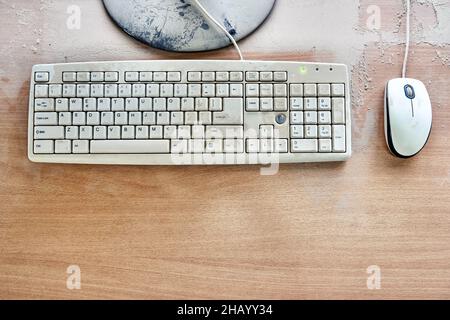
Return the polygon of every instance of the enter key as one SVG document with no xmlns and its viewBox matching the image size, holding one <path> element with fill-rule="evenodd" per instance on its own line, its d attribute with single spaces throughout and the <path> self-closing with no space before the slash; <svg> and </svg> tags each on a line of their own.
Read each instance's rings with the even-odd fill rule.
<svg viewBox="0 0 450 320">
<path fill-rule="evenodd" d="M 243 116 L 244 106 L 242 98 L 223 98 L 223 111 L 219 112 L 213 112 L 213 124 L 218 125 L 234 125 L 243 124 Z"/>
</svg>

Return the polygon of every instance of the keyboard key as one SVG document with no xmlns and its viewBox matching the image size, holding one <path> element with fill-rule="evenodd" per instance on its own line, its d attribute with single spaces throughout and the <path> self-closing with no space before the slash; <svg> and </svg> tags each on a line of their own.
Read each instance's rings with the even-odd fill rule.
<svg viewBox="0 0 450 320">
<path fill-rule="evenodd" d="M 76 82 L 77 78 L 77 76 L 76 72 L 63 72 L 63 82 Z"/>
<path fill-rule="evenodd" d="M 45 126 L 50 125 L 58 125 L 58 116 L 56 112 L 39 112 L 34 114 L 34 121 L 35 125 L 41 125 Z"/>
<path fill-rule="evenodd" d="M 332 143 L 331 139 L 320 139 L 319 142 L 319 152 L 324 153 L 328 153 L 332 152 Z"/>
<path fill-rule="evenodd" d="M 91 75 L 91 81 L 94 82 L 103 82 L 104 80 L 104 73 L 102 72 L 92 72 Z"/>
<path fill-rule="evenodd" d="M 64 139 L 64 127 L 62 126 L 35 126 L 34 129 L 34 138 L 37 139 L 41 140 L 41 139 L 45 140 L 52 139 Z"/>
<path fill-rule="evenodd" d="M 304 96 L 307 97 L 316 97 L 317 95 L 317 88 L 316 84 L 304 84 Z"/>
<path fill-rule="evenodd" d="M 153 80 L 153 76 L 152 72 L 140 72 L 139 75 L 139 80 L 142 82 L 151 82 Z"/>
<path fill-rule="evenodd" d="M 242 98 L 223 98 L 223 112 L 213 112 L 213 124 L 219 125 L 234 124 L 232 125 L 239 124 L 243 124 L 243 109 L 244 107 Z"/>
<path fill-rule="evenodd" d="M 303 84 L 291 84 L 290 87 L 290 92 L 291 96 L 296 97 L 302 97 L 303 95 Z"/>
<path fill-rule="evenodd" d="M 330 96 L 331 94 L 331 89 L 330 84 L 318 84 L 318 95 L 321 96 Z"/>
<path fill-rule="evenodd" d="M 287 72 L 274 72 L 274 80 L 277 81 L 287 81 Z"/>
<path fill-rule="evenodd" d="M 72 144 L 72 152 L 75 154 L 85 154 L 89 153 L 89 141 L 87 140 L 74 140 Z"/>
<path fill-rule="evenodd" d="M 167 79 L 169 81 L 173 82 L 177 82 L 181 81 L 181 72 L 168 72 Z"/>
<path fill-rule="evenodd" d="M 344 152 L 346 151 L 346 147 L 345 126 L 343 125 L 334 125 L 333 128 L 333 152 Z"/>
<path fill-rule="evenodd" d="M 263 81 L 273 81 L 273 73 L 271 72 L 260 72 L 260 80 Z"/>
<path fill-rule="evenodd" d="M 216 72 L 216 81 L 221 81 L 226 82 L 224 81 L 229 81 L 229 73 L 227 72 Z"/>
<path fill-rule="evenodd" d="M 49 80 L 49 72 L 36 72 L 35 75 L 35 82 L 48 82 Z"/>
<path fill-rule="evenodd" d="M 259 81 L 259 73 L 257 72 L 246 72 L 246 81 L 254 82 Z"/>
<path fill-rule="evenodd" d="M 125 81 L 130 82 L 135 82 L 139 81 L 139 72 L 125 72 Z"/>
<path fill-rule="evenodd" d="M 318 143 L 317 139 L 292 139 L 291 142 L 291 151 L 294 153 L 308 153 L 317 152 L 318 150 Z"/>
<path fill-rule="evenodd" d="M 48 96 L 49 90 L 48 85 L 35 85 L 35 89 L 34 96 L 36 98 L 47 98 Z"/>
<path fill-rule="evenodd" d="M 201 80 L 202 75 L 201 72 L 188 72 L 188 81 L 193 82 L 200 82 Z"/>
<path fill-rule="evenodd" d="M 167 73 L 165 72 L 154 72 L 153 75 L 153 81 L 158 82 L 163 82 L 167 81 Z"/>
<path fill-rule="evenodd" d="M 344 97 L 345 95 L 345 85 L 343 84 L 332 84 L 331 88 L 331 92 L 332 96 L 339 97 Z"/>
<path fill-rule="evenodd" d="M 116 153 L 121 154 L 161 154 L 170 152 L 170 144 L 169 140 L 124 140 L 120 141 L 100 140 L 92 140 L 91 143 L 91 153 L 96 154 L 112 154 Z"/>
<path fill-rule="evenodd" d="M 71 142 L 68 140 L 56 140 L 55 143 L 55 153 L 58 154 L 70 154 L 72 149 L 71 146 Z"/>
<path fill-rule="evenodd" d="M 89 82 L 90 80 L 90 72 L 77 72 L 77 81 L 80 82 Z"/>
<path fill-rule="evenodd" d="M 105 72 L 105 81 L 108 82 L 117 82 L 119 77 L 119 76 L 118 72 Z"/>
<path fill-rule="evenodd" d="M 332 101 L 332 116 L 333 124 L 345 124 L 345 102 L 344 98 L 333 98 Z"/>
<path fill-rule="evenodd" d="M 52 154 L 54 151 L 54 144 L 53 140 L 44 140 L 40 141 L 34 141 L 34 153 L 37 154 Z"/>
<path fill-rule="evenodd" d="M 34 108 L 35 112 L 45 112 L 54 111 L 54 99 L 48 99 L 38 98 L 40 99 L 35 99 L 34 104 Z"/>
<path fill-rule="evenodd" d="M 243 81 L 243 72 L 230 72 L 230 81 L 235 82 L 239 82 Z"/>
<path fill-rule="evenodd" d="M 202 78 L 201 80 L 206 82 L 210 82 L 215 81 L 215 72 L 202 72 Z"/>
</svg>

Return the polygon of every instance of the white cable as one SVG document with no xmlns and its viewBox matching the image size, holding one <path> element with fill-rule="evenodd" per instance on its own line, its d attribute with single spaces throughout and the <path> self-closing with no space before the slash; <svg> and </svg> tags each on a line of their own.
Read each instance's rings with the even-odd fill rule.
<svg viewBox="0 0 450 320">
<path fill-rule="evenodd" d="M 192 0 L 197 7 L 201 10 L 206 17 L 207 17 L 215 24 L 225 33 L 232 43 L 236 49 L 239 55 L 240 59 L 240 60 L 244 60 L 242 53 L 237 43 L 231 34 L 227 31 L 225 27 L 214 18 L 201 4 L 198 0 Z"/>
<path fill-rule="evenodd" d="M 406 79 L 406 73 L 407 69 L 408 59 L 410 47 L 410 28 L 411 8 L 411 0 L 405 0 L 406 2 L 406 45 L 404 58 L 402 70 L 402 77 Z"/>
</svg>

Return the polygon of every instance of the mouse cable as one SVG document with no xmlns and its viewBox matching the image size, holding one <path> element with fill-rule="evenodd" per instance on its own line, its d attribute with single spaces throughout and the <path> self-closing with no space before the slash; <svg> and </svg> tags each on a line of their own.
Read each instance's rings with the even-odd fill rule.
<svg viewBox="0 0 450 320">
<path fill-rule="evenodd" d="M 411 9 L 411 0 L 405 0 L 406 2 L 406 45 L 404 58 L 402 70 L 402 78 L 406 78 L 406 73 L 407 69 L 408 59 L 410 47 L 410 29 Z"/>
<path fill-rule="evenodd" d="M 225 27 L 214 18 L 203 6 L 198 0 L 193 0 L 194 4 L 201 10 L 203 14 L 223 31 L 230 40 L 236 49 L 239 55 L 240 59 L 240 60 L 244 60 L 242 53 L 237 43 L 231 34 L 227 31 Z"/>
</svg>

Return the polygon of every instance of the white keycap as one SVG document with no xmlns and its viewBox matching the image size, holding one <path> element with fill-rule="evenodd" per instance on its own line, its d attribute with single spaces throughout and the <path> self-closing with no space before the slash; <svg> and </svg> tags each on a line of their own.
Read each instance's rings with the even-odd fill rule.
<svg viewBox="0 0 450 320">
<path fill-rule="evenodd" d="M 288 109 L 288 107 L 287 98 L 274 98 L 274 110 L 277 111 L 287 111 Z"/>
<path fill-rule="evenodd" d="M 317 110 L 317 98 L 305 98 L 304 101 L 304 110 Z"/>
<path fill-rule="evenodd" d="M 287 81 L 287 73 L 285 72 L 274 72 L 274 80 L 277 81 Z"/>
<path fill-rule="evenodd" d="M 35 98 L 44 98 L 48 97 L 49 90 L 48 85 L 35 85 L 35 90 L 34 94 Z"/>
<path fill-rule="evenodd" d="M 333 128 L 333 135 L 332 133 L 333 139 L 333 152 L 345 152 L 346 150 L 345 125 L 334 125 Z"/>
<path fill-rule="evenodd" d="M 73 98 L 69 100 L 69 110 L 72 111 L 82 111 L 83 107 L 83 99 L 79 98 Z"/>
<path fill-rule="evenodd" d="M 111 140 L 117 140 L 121 138 L 121 127 L 119 126 L 109 126 L 108 129 L 108 139 Z"/>
<path fill-rule="evenodd" d="M 77 97 L 82 97 L 80 98 L 89 97 L 90 95 L 90 85 L 86 84 L 78 84 L 77 87 Z"/>
<path fill-rule="evenodd" d="M 291 151 L 294 153 L 306 153 L 317 152 L 318 150 L 318 143 L 317 139 L 292 139 L 291 142 Z"/>
<path fill-rule="evenodd" d="M 72 144 L 72 152 L 75 154 L 85 154 L 89 153 L 89 141 L 87 140 L 74 140 Z"/>
<path fill-rule="evenodd" d="M 142 111 L 152 111 L 153 109 L 153 102 L 152 98 L 143 98 L 139 99 L 139 110 Z"/>
<path fill-rule="evenodd" d="M 209 102 L 207 98 L 196 98 L 195 101 L 195 110 L 198 111 L 206 111 L 208 110 Z"/>
<path fill-rule="evenodd" d="M 65 129 L 65 139 L 74 140 L 78 139 L 79 137 L 78 127 L 76 126 L 66 126 Z"/>
<path fill-rule="evenodd" d="M 129 115 L 129 124 L 132 125 L 141 125 L 142 123 L 142 113 L 140 112 L 130 112 Z"/>
<path fill-rule="evenodd" d="M 55 112 L 36 112 L 34 115 L 34 124 L 40 126 L 45 126 L 58 125 L 58 114 Z"/>
<path fill-rule="evenodd" d="M 154 112 L 144 112 L 143 115 L 143 124 L 146 125 L 152 125 L 156 124 L 156 113 Z"/>
<path fill-rule="evenodd" d="M 100 123 L 100 113 L 98 112 L 88 112 L 87 115 L 86 119 L 86 123 L 89 125 L 99 125 Z"/>
<path fill-rule="evenodd" d="M 223 71 L 221 72 L 216 72 L 216 81 L 229 81 L 229 73 L 227 72 L 223 72 Z"/>
<path fill-rule="evenodd" d="M 188 96 L 191 97 L 201 97 L 202 86 L 199 84 L 189 84 L 188 87 Z"/>
<path fill-rule="evenodd" d="M 212 123 L 212 117 L 211 112 L 199 112 L 198 117 L 199 115 L 199 124 L 207 125 Z"/>
<path fill-rule="evenodd" d="M 318 123 L 321 124 L 331 124 L 331 112 L 327 111 L 320 111 L 322 112 L 318 112 Z"/>
<path fill-rule="evenodd" d="M 261 98 L 262 97 L 272 97 L 274 93 L 273 90 L 273 85 L 271 84 L 260 84 L 259 90 Z"/>
<path fill-rule="evenodd" d="M 153 75 L 153 81 L 158 82 L 163 82 L 167 81 L 167 73 L 165 72 L 154 72 Z"/>
<path fill-rule="evenodd" d="M 124 111 L 125 109 L 125 100 L 122 98 L 115 98 L 111 100 L 111 110 L 114 111 Z"/>
<path fill-rule="evenodd" d="M 67 140 L 56 140 L 55 143 L 55 153 L 58 154 L 70 154 L 71 152 L 71 141 Z"/>
<path fill-rule="evenodd" d="M 174 95 L 174 85 L 172 84 L 161 84 L 160 87 L 160 96 L 163 97 L 173 97 Z"/>
<path fill-rule="evenodd" d="M 254 82 L 259 81 L 259 73 L 257 72 L 246 72 L 246 81 L 249 81 Z"/>
<path fill-rule="evenodd" d="M 202 81 L 209 82 L 215 81 L 215 72 L 202 72 Z"/>
<path fill-rule="evenodd" d="M 183 98 L 181 101 L 181 110 L 184 111 L 193 111 L 194 109 L 194 102 L 195 102 L 194 98 Z"/>
<path fill-rule="evenodd" d="M 188 153 L 188 140 L 180 140 L 176 139 L 178 140 L 171 140 L 171 153 L 174 154 L 181 154 Z"/>
<path fill-rule="evenodd" d="M 150 129 L 150 139 L 158 139 L 163 138 L 163 127 L 161 126 L 151 126 Z"/>
<path fill-rule="evenodd" d="M 85 125 L 86 123 L 86 113 L 84 112 L 73 112 L 72 119 L 73 125 L 77 125 L 77 126 L 81 125 Z"/>
<path fill-rule="evenodd" d="M 176 82 L 181 81 L 181 72 L 168 72 L 167 76 L 167 80 L 172 82 Z"/>
<path fill-rule="evenodd" d="M 58 111 L 68 111 L 69 109 L 69 100 L 65 98 L 61 98 L 59 99 L 55 99 L 55 110 Z"/>
<path fill-rule="evenodd" d="M 134 139 L 135 137 L 134 126 L 123 126 L 121 127 L 122 131 L 121 138 L 124 139 Z"/>
<path fill-rule="evenodd" d="M 154 98 L 153 101 L 153 110 L 156 111 L 166 111 L 167 109 L 166 103 L 166 99 L 164 98 Z"/>
<path fill-rule="evenodd" d="M 331 87 L 331 92 L 332 96 L 340 97 L 344 97 L 345 95 L 345 85 L 343 84 L 332 84 Z"/>
<path fill-rule="evenodd" d="M 319 152 L 323 153 L 327 153 L 332 152 L 332 143 L 331 139 L 320 139 L 319 142 Z"/>
<path fill-rule="evenodd" d="M 189 152 L 194 153 L 203 153 L 205 149 L 205 140 L 201 139 L 193 139 L 188 142 L 188 146 Z"/>
<path fill-rule="evenodd" d="M 317 116 L 317 112 L 311 111 L 307 111 L 309 112 L 304 112 L 304 123 L 307 124 L 317 124 L 318 121 Z"/>
<path fill-rule="evenodd" d="M 317 96 L 317 88 L 316 84 L 304 84 L 304 96 L 307 97 L 313 97 Z"/>
<path fill-rule="evenodd" d="M 273 73 L 271 72 L 260 72 L 260 80 L 263 81 L 272 81 L 273 79 Z"/>
<path fill-rule="evenodd" d="M 37 139 L 41 140 L 56 139 L 64 139 L 64 127 L 62 126 L 35 126 L 34 129 L 34 138 Z"/>
<path fill-rule="evenodd" d="M 292 111 L 294 112 L 290 112 L 291 125 L 292 124 L 303 124 L 303 112 L 299 111 Z"/>
<path fill-rule="evenodd" d="M 53 84 L 49 85 L 49 97 L 52 98 L 58 98 L 62 96 L 62 85 L 60 84 Z"/>
<path fill-rule="evenodd" d="M 259 145 L 260 147 L 259 139 L 247 139 L 246 144 L 246 149 L 247 153 L 258 153 L 259 151 Z"/>
<path fill-rule="evenodd" d="M 202 78 L 201 72 L 188 72 L 188 81 L 195 82 L 200 82 L 201 80 L 201 76 Z"/>
<path fill-rule="evenodd" d="M 216 93 L 217 97 L 228 97 L 230 94 L 229 89 L 229 85 L 227 84 L 217 84 L 216 87 Z"/>
<path fill-rule="evenodd" d="M 118 96 L 118 85 L 116 84 L 105 84 L 104 89 L 104 96 L 107 97 L 113 98 Z"/>
<path fill-rule="evenodd" d="M 128 124 L 128 113 L 126 112 L 115 112 L 114 117 L 115 115 L 114 124 L 117 125 L 124 125 Z"/>
<path fill-rule="evenodd" d="M 304 133 L 305 138 L 317 138 L 318 136 L 318 127 L 315 125 L 306 125 L 304 128 L 305 132 Z"/>
<path fill-rule="evenodd" d="M 91 81 L 94 82 L 103 82 L 104 80 L 104 73 L 102 72 L 91 72 Z"/>
<path fill-rule="evenodd" d="M 70 112 L 59 112 L 58 117 L 58 123 L 60 126 L 65 125 L 72 125 L 72 113 Z"/>
<path fill-rule="evenodd" d="M 345 124 L 345 102 L 344 98 L 333 98 L 332 101 L 332 116 L 333 124 Z"/>
<path fill-rule="evenodd" d="M 139 108 L 139 100 L 136 98 L 126 98 L 125 101 L 125 110 L 128 111 L 137 111 Z"/>
<path fill-rule="evenodd" d="M 149 127 L 147 126 L 137 126 L 136 129 L 136 139 L 148 139 L 149 137 Z"/>
<path fill-rule="evenodd" d="M 202 85 L 202 96 L 205 97 L 214 97 L 216 93 L 215 92 L 215 85 L 213 84 L 207 83 Z"/>
<path fill-rule="evenodd" d="M 146 85 L 144 84 L 133 84 L 132 87 L 132 96 L 135 97 L 145 97 L 146 95 Z"/>
<path fill-rule="evenodd" d="M 290 109 L 293 111 L 303 110 L 303 98 L 299 97 L 293 97 L 295 98 L 291 98 L 290 103 Z"/>
<path fill-rule="evenodd" d="M 66 82 L 74 82 L 78 79 L 77 78 L 76 72 L 63 72 L 63 81 Z"/>
<path fill-rule="evenodd" d="M 303 95 L 303 84 L 291 84 L 290 87 L 290 95 L 293 97 L 302 97 Z"/>
<path fill-rule="evenodd" d="M 101 124 L 104 125 L 113 125 L 114 123 L 114 112 L 102 112 L 101 115 Z"/>
<path fill-rule="evenodd" d="M 94 139 L 100 139 L 100 140 L 108 138 L 107 137 L 107 128 L 104 126 L 97 126 L 95 127 L 94 128 Z"/>
<path fill-rule="evenodd" d="M 189 126 L 179 126 L 177 132 L 178 130 L 178 139 L 190 139 L 191 137 L 191 127 Z"/>
<path fill-rule="evenodd" d="M 273 98 L 261 98 L 260 101 L 260 110 L 263 111 L 273 111 L 274 107 L 273 102 Z M 255 98 L 253 99 L 257 99 L 259 98 Z M 255 111 L 257 110 L 252 110 Z"/>
<path fill-rule="evenodd" d="M 184 123 L 184 113 L 182 112 L 171 112 L 170 117 L 171 117 L 170 122 L 171 124 L 176 125 L 180 125 Z"/>
<path fill-rule="evenodd" d="M 294 139 L 299 139 L 304 138 L 304 130 L 302 125 L 291 125 L 290 128 L 291 135 L 290 137 Z"/>
<path fill-rule="evenodd" d="M 86 82 L 90 81 L 90 72 L 77 72 L 77 81 L 80 82 Z"/>
<path fill-rule="evenodd" d="M 277 97 L 286 97 L 287 95 L 287 85 L 285 84 L 274 84 L 274 96 Z"/>
<path fill-rule="evenodd" d="M 244 147 L 243 140 L 241 139 L 225 139 L 223 143 L 224 145 L 223 151 L 226 153 L 243 153 L 244 151 Z"/>
<path fill-rule="evenodd" d="M 80 139 L 85 140 L 91 140 L 93 136 L 92 132 L 93 127 L 91 126 L 81 126 L 80 129 L 79 135 Z"/>
<path fill-rule="evenodd" d="M 37 154 L 52 154 L 54 151 L 54 144 L 53 140 L 44 140 L 36 141 L 35 139 L 34 144 L 34 153 Z"/>
<path fill-rule="evenodd" d="M 320 125 L 319 128 L 319 138 L 331 138 L 331 125 Z"/>
<path fill-rule="evenodd" d="M 83 101 L 83 111 L 96 111 L 97 109 L 97 99 L 93 98 L 84 98 Z"/>
<path fill-rule="evenodd" d="M 266 138 L 270 139 L 274 137 L 274 129 L 273 125 L 261 125 L 260 128 L 260 133 L 259 137 L 262 138 Z"/>
<path fill-rule="evenodd" d="M 160 92 L 160 88 L 159 84 L 147 84 L 146 88 L 147 88 L 146 96 L 149 97 L 159 97 Z"/>
<path fill-rule="evenodd" d="M 49 99 L 39 98 L 34 100 L 34 108 L 35 112 L 46 112 L 53 111 L 55 110 L 54 105 L 54 99 Z"/>
<path fill-rule="evenodd" d="M 162 125 L 169 125 L 170 123 L 170 113 L 168 112 L 158 112 L 157 115 L 157 124 Z"/>
<path fill-rule="evenodd" d="M 260 101 L 259 98 L 247 98 L 246 101 L 246 111 L 259 111 L 259 110 L 260 104 L 259 106 Z"/>
<path fill-rule="evenodd" d="M 137 153 L 141 154 L 150 153 L 148 154 L 169 153 L 170 151 L 170 144 L 169 140 L 125 140 L 121 141 L 99 140 L 92 140 L 91 143 L 91 153 L 96 154 L 96 153 L 105 154 L 111 153 L 126 154 L 132 154 Z"/>
<path fill-rule="evenodd" d="M 330 96 L 331 92 L 331 89 L 330 84 L 318 84 L 318 95 L 321 96 Z"/>
<path fill-rule="evenodd" d="M 75 97 L 76 95 L 76 85 L 72 84 L 64 84 L 63 87 L 63 97 L 70 98 Z"/>
<path fill-rule="evenodd" d="M 318 109 L 321 110 L 331 110 L 331 98 L 319 98 L 318 101 Z"/>
<path fill-rule="evenodd" d="M 153 76 L 152 72 L 140 72 L 139 75 L 139 80 L 142 82 L 151 82 L 153 80 Z"/>
<path fill-rule="evenodd" d="M 188 88 L 187 84 L 175 84 L 174 87 L 174 96 L 177 97 L 185 97 L 187 96 L 187 92 Z"/>
<path fill-rule="evenodd" d="M 125 75 L 125 81 L 130 82 L 135 82 L 139 81 L 139 72 L 126 72 Z"/>
<path fill-rule="evenodd" d="M 243 124 L 244 118 L 243 120 L 243 115 L 244 107 L 242 98 L 223 98 L 223 112 L 213 112 L 213 124 L 223 125 L 230 124 L 234 125 L 237 124 Z"/>
<path fill-rule="evenodd" d="M 105 81 L 108 82 L 117 82 L 118 80 L 118 76 L 119 78 L 118 72 L 105 72 Z"/>
<path fill-rule="evenodd" d="M 205 152 L 208 153 L 219 153 L 223 152 L 223 144 L 222 140 L 216 139 L 214 140 L 206 140 L 205 145 Z"/>
<path fill-rule="evenodd" d="M 119 84 L 118 90 L 119 92 L 119 97 L 131 97 L 132 91 L 132 85 L 130 84 Z"/>
<path fill-rule="evenodd" d="M 97 110 L 100 111 L 110 111 L 111 109 L 111 102 L 110 98 L 101 98 L 103 99 L 98 99 L 97 104 Z"/>
<path fill-rule="evenodd" d="M 91 84 L 90 88 L 91 96 L 92 97 L 94 97 L 99 98 L 104 96 L 104 85 L 102 84 Z"/>
<path fill-rule="evenodd" d="M 197 112 L 186 112 L 185 115 L 185 124 L 191 125 L 196 124 L 198 120 L 197 116 Z"/>
<path fill-rule="evenodd" d="M 243 73 L 241 72 L 230 72 L 230 81 L 234 82 L 238 82 L 243 81 Z"/>
<path fill-rule="evenodd" d="M 244 138 L 244 134 L 243 127 L 241 126 L 206 126 L 206 131 L 205 133 L 206 139 L 233 139 L 237 138 L 241 139 Z"/>
<path fill-rule="evenodd" d="M 257 84 L 247 84 L 246 87 L 246 96 L 249 97 L 259 97 L 259 85 Z"/>
<path fill-rule="evenodd" d="M 230 84 L 230 97 L 242 97 L 243 95 L 243 85 L 241 84 Z"/>
<path fill-rule="evenodd" d="M 288 151 L 288 139 L 275 139 L 274 142 L 274 152 L 281 153 L 287 153 Z"/>
<path fill-rule="evenodd" d="M 209 111 L 222 111 L 222 99 L 220 98 L 210 98 L 209 101 Z"/>
</svg>

